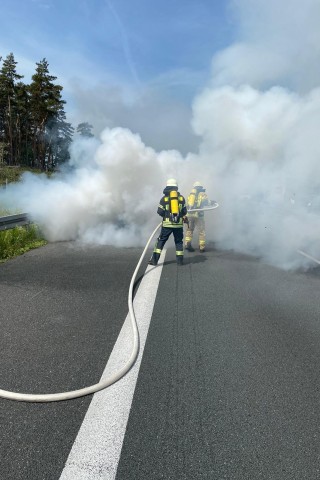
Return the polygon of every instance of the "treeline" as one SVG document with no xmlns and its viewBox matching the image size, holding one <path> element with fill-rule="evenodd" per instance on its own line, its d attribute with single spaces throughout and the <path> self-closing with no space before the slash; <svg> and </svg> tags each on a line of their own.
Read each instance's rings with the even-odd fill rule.
<svg viewBox="0 0 320 480">
<path fill-rule="evenodd" d="M 0 58 L 2 62 L 0 73 L 0 165 L 14 166 L 18 165 L 45 170 L 53 170 L 58 165 L 69 159 L 69 148 L 75 130 L 73 126 L 66 121 L 66 114 L 64 108 L 65 102 L 62 98 L 63 87 L 55 83 L 56 77 L 49 74 L 49 64 L 45 58 L 36 64 L 35 72 L 29 85 L 22 82 L 23 76 L 17 73 L 17 63 L 12 52 L 4 59 Z M 85 136 L 93 136 L 91 132 L 92 126 L 86 122 L 78 125 L 77 132 Z"/>
</svg>

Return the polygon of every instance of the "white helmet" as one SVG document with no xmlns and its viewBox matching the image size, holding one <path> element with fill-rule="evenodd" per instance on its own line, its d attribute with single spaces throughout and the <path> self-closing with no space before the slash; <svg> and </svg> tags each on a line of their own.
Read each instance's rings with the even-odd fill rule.
<svg viewBox="0 0 320 480">
<path fill-rule="evenodd" d="M 202 183 L 198 181 L 196 181 L 195 183 L 194 181 L 193 187 L 196 187 L 194 188 L 199 187 L 203 187 Z"/>
<path fill-rule="evenodd" d="M 173 178 L 171 178 L 167 180 L 166 186 L 169 187 L 174 187 L 178 188 L 177 180 Z"/>
</svg>

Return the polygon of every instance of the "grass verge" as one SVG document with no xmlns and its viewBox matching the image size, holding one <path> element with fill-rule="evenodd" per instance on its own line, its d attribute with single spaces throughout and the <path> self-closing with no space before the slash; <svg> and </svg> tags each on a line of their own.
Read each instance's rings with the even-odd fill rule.
<svg viewBox="0 0 320 480">
<path fill-rule="evenodd" d="M 41 170 L 37 169 L 33 169 L 26 167 L 16 167 L 0 166 L 0 186 L 5 186 L 5 185 L 13 182 L 17 182 L 21 179 L 21 175 L 26 172 L 30 172 L 35 174 L 39 174 L 43 173 Z"/>
<path fill-rule="evenodd" d="M 7 260 L 22 254 L 30 250 L 47 244 L 47 241 L 43 237 L 37 225 L 30 225 L 23 227 L 17 227 L 13 229 L 2 231 L 0 231 L 0 264 Z M 0 187 L 3 187 L 7 184 L 19 181 L 24 172 L 29 171 L 33 173 L 44 173 L 39 170 L 23 167 L 12 167 L 0 166 Z M 0 206 L 0 216 L 12 215 L 18 213 L 18 211 L 9 211 Z"/>
<path fill-rule="evenodd" d="M 14 257 L 22 254 L 30 250 L 47 244 L 47 241 L 43 238 L 39 229 L 36 225 L 29 225 L 25 227 L 17 227 L 13 229 L 2 231 L 0 231 L 0 264 L 7 260 Z"/>
</svg>

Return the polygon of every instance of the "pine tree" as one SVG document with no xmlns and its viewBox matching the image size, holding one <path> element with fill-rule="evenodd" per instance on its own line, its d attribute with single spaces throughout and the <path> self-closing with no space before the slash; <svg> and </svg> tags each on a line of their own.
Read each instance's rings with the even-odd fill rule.
<svg viewBox="0 0 320 480">
<path fill-rule="evenodd" d="M 60 164 L 65 162 L 70 159 L 69 151 L 69 147 L 72 141 L 72 138 L 74 133 L 74 129 L 71 124 L 66 121 L 66 117 L 65 113 L 63 109 L 61 109 L 57 116 L 50 121 L 47 126 L 48 155 L 47 162 L 47 169 L 53 170 Z"/>
<path fill-rule="evenodd" d="M 17 74 L 16 69 L 17 62 L 15 61 L 13 53 L 10 53 L 3 62 L 0 72 L 0 142 L 2 147 L 1 149 L 3 153 L 3 161 L 10 165 L 17 164 L 17 141 L 17 137 L 19 137 L 17 118 L 18 114 L 17 95 L 17 81 L 24 77 L 21 75 Z"/>
<path fill-rule="evenodd" d="M 78 124 L 76 131 L 82 136 L 87 137 L 89 138 L 94 136 L 91 131 L 93 128 L 93 126 L 87 122 L 83 122 L 83 123 Z"/>
<path fill-rule="evenodd" d="M 26 85 L 19 80 L 24 76 L 16 74 L 16 63 L 11 52 L 3 62 L 0 72 L 0 164 L 14 165 L 19 163 L 33 167 L 39 167 L 43 169 L 52 169 L 55 164 L 65 162 L 69 157 L 69 148 L 74 132 L 72 125 L 66 121 L 66 115 L 64 109 L 65 101 L 61 97 L 62 86 L 54 84 L 56 77 L 49 74 L 48 63 L 45 59 L 36 64 L 36 70 L 30 85 Z"/>
<path fill-rule="evenodd" d="M 16 125 L 16 156 L 20 164 L 30 166 L 31 161 L 32 157 L 32 140 L 31 121 L 30 108 L 29 106 L 30 102 L 30 98 L 28 90 L 28 86 L 21 82 L 19 82 L 16 87 L 16 104 L 17 108 Z"/>
<path fill-rule="evenodd" d="M 48 162 L 53 140 L 52 133 L 55 129 L 55 123 L 59 121 L 59 116 L 63 110 L 64 101 L 61 96 L 62 86 L 54 84 L 56 77 L 49 74 L 48 63 L 45 58 L 37 64 L 36 72 L 32 77 L 32 82 L 29 87 L 30 97 L 30 108 L 32 121 L 33 145 L 33 165 L 45 169 Z"/>
</svg>

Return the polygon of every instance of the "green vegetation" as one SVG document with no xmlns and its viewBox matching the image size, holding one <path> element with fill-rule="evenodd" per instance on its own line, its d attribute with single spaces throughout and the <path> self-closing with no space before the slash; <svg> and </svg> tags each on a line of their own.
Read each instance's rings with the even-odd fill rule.
<svg viewBox="0 0 320 480">
<path fill-rule="evenodd" d="M 93 127 L 92 125 L 87 122 L 83 122 L 83 123 L 78 124 L 77 129 L 77 133 L 78 133 L 82 136 L 89 138 L 95 137 L 94 136 L 91 131 Z"/>
<path fill-rule="evenodd" d="M 0 231 L 0 264 L 9 259 L 22 254 L 32 249 L 48 244 L 47 243 L 37 225 L 29 225 L 21 227 L 17 227 L 13 229 L 9 229 L 4 231 Z M 33 169 L 26 167 L 16 167 L 0 166 L 0 188 L 8 183 L 16 182 L 20 180 L 23 173 L 27 171 L 32 171 L 32 173 L 43 173 L 38 169 Z M 17 214 L 22 212 L 5 209 L 0 206 L 0 217 Z"/>
<path fill-rule="evenodd" d="M 25 172 L 29 171 L 33 173 L 42 173 L 42 171 L 38 169 L 33 169 L 26 167 L 16 167 L 0 166 L 0 186 L 3 186 L 7 184 L 5 183 L 10 183 L 19 181 L 21 179 L 21 175 Z"/>
<path fill-rule="evenodd" d="M 47 241 L 43 239 L 41 233 L 36 225 L 31 225 L 24 227 L 16 227 L 16 228 L 4 231 L 0 231 L 0 263 L 8 259 L 22 254 L 32 249 L 45 245 Z"/>
<path fill-rule="evenodd" d="M 49 73 L 49 64 L 45 58 L 36 63 L 35 72 L 29 85 L 22 82 L 23 76 L 17 73 L 17 63 L 12 52 L 6 58 L 2 60 L 2 66 L 0 70 L 0 166 L 25 166 L 33 169 L 37 168 L 43 171 L 54 171 L 57 165 L 67 161 L 69 157 L 69 149 L 75 129 L 71 124 L 66 121 L 66 114 L 64 110 L 65 101 L 61 98 L 63 87 L 56 83 L 57 78 Z M 86 122 L 78 124 L 77 131 L 79 135 L 87 137 L 93 136 L 91 132 L 92 126 Z"/>
<path fill-rule="evenodd" d="M 49 73 L 49 64 L 45 58 L 37 63 L 30 84 L 22 83 L 23 76 L 17 72 L 17 63 L 12 52 L 5 58 L 0 57 L 1 66 L 0 71 L 0 189 L 10 183 L 19 181 L 23 172 L 41 173 L 45 172 L 49 177 L 59 164 L 66 162 L 69 158 L 69 148 L 72 142 L 75 129 L 66 119 L 64 108 L 65 102 L 62 98 L 63 87 L 57 84 L 57 78 Z M 0 262 L 47 243 L 36 225 L 24 227 L 20 227 L 0 232 Z M 79 124 L 76 131 L 78 135 L 89 138 L 93 136 L 91 132 L 93 126 L 86 122 Z M 15 211 L 2 211 L 0 206 L 0 216 L 20 213 Z"/>
</svg>

